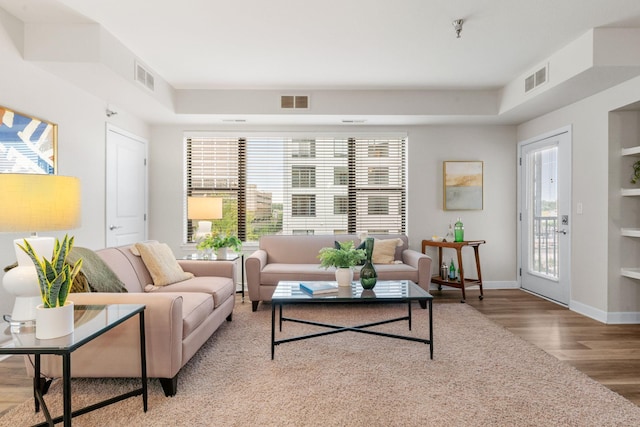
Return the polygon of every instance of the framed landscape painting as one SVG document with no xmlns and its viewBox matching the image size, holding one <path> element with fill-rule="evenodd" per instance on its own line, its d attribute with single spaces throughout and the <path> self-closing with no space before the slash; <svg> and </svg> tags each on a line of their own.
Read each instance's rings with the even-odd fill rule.
<svg viewBox="0 0 640 427">
<path fill-rule="evenodd" d="M 443 161 L 444 203 L 444 210 L 483 210 L 483 161 Z"/>
<path fill-rule="evenodd" d="M 0 173 L 56 174 L 57 161 L 57 125 L 53 123 L 13 111 L 5 107 L 0 106 Z"/>
</svg>

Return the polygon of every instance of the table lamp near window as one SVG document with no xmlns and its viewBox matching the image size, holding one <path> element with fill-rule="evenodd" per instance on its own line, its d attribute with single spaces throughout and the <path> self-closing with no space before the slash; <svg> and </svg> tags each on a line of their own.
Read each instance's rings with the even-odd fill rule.
<svg viewBox="0 0 640 427">
<path fill-rule="evenodd" d="M 205 197 L 188 196 L 187 217 L 191 220 L 198 220 L 198 227 L 193 233 L 193 239 L 194 241 L 204 237 L 212 231 L 212 220 L 223 218 L 222 205 L 222 197 Z"/>
<path fill-rule="evenodd" d="M 0 174 L 0 232 L 31 232 L 31 236 L 26 238 L 40 256 L 44 256 L 50 259 L 53 253 L 55 240 L 53 237 L 42 237 L 37 235 L 37 231 L 67 230 L 78 227 L 80 220 L 80 183 L 78 178 L 64 176 L 41 174 Z M 39 284 L 35 267 L 30 258 L 17 244 L 24 245 L 23 239 L 15 239 L 14 245 L 18 266 L 9 270 L 3 277 L 3 285 L 6 291 L 16 297 L 11 317 L 11 326 L 13 330 L 22 326 L 30 325 L 35 319 L 36 306 L 42 303 L 40 295 Z"/>
</svg>

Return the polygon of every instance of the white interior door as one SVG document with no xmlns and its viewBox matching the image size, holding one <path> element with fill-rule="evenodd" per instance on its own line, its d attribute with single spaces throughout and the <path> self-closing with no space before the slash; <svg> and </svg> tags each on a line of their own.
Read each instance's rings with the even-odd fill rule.
<svg viewBox="0 0 640 427">
<path fill-rule="evenodd" d="M 520 264 L 519 268 L 521 287 L 568 306 L 570 297 L 570 282 L 571 188 L 571 139 L 570 128 L 565 128 L 558 131 L 519 143 L 520 159 L 519 177 L 520 233 Z"/>
<path fill-rule="evenodd" d="M 115 246 L 129 244 L 142 241 L 147 239 L 147 223 L 146 219 L 147 203 L 147 177 L 146 164 L 147 144 L 145 140 L 108 124 L 107 128 L 106 151 L 106 240 L 107 246 Z"/>
</svg>

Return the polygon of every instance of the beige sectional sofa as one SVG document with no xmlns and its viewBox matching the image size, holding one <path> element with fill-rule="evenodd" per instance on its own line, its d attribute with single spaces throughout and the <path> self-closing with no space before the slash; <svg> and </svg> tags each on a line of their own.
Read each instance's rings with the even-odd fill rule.
<svg viewBox="0 0 640 427">
<path fill-rule="evenodd" d="M 177 260 L 185 272 L 192 272 L 195 277 L 173 284 L 156 287 L 148 287 L 153 283 L 150 273 L 142 259 L 132 251 L 130 246 L 103 249 L 96 252 L 116 274 L 127 289 L 126 293 L 89 292 L 85 293 L 71 293 L 69 299 L 76 304 L 145 304 L 145 325 L 147 360 L 147 370 L 149 378 L 159 378 L 166 395 L 171 396 L 176 393 L 178 373 L 182 368 L 225 320 L 230 321 L 235 302 L 235 263 L 223 261 L 212 262 L 192 260 Z M 138 319 L 135 317 L 85 345 L 73 353 L 72 377 L 135 377 L 140 375 Z M 61 367 L 60 358 L 55 356 L 42 357 L 42 373 L 51 378 L 61 377 Z"/>
<path fill-rule="evenodd" d="M 276 286 L 280 280 L 335 280 L 335 270 L 321 268 L 317 256 L 322 247 L 333 247 L 336 241 L 352 240 L 357 246 L 361 242 L 356 234 L 338 234 L 336 235 L 267 235 L 260 238 L 258 249 L 245 260 L 245 267 L 249 298 L 252 302 L 252 308 L 255 312 L 260 301 L 270 301 Z M 380 280 L 412 280 L 426 290 L 429 289 L 431 278 L 431 257 L 409 248 L 407 235 L 402 234 L 392 235 L 369 235 L 377 239 L 400 239 L 401 244 L 395 248 L 394 263 L 374 264 Z M 355 268 L 354 280 L 358 279 L 358 268 Z"/>
</svg>

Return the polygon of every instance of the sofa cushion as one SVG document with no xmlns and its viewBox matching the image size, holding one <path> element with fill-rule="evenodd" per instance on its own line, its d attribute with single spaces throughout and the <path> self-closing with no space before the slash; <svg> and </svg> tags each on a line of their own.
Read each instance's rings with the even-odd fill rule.
<svg viewBox="0 0 640 427">
<path fill-rule="evenodd" d="M 164 286 L 192 278 L 194 274 L 184 272 L 168 245 L 164 243 L 154 242 L 148 242 L 144 243 L 136 243 L 135 246 L 140 253 L 142 259 L 150 274 L 155 286 Z"/>
<path fill-rule="evenodd" d="M 267 285 L 276 285 L 280 280 L 291 281 L 302 281 L 325 280 L 335 280 L 335 268 L 325 269 L 318 264 L 295 264 L 273 263 L 265 265 L 261 273 L 261 283 Z"/>
<path fill-rule="evenodd" d="M 182 309 L 183 321 L 183 340 L 187 337 L 196 329 L 203 324 L 213 311 L 214 307 L 214 300 L 209 295 L 204 293 L 191 292 L 179 294 L 183 297 Z"/>
<path fill-rule="evenodd" d="M 375 239 L 372 257 L 372 262 L 375 264 L 389 264 L 394 262 L 395 260 L 396 247 L 402 244 L 402 240 L 395 238 L 393 239 L 388 239 L 384 240 L 380 239 Z"/>
<path fill-rule="evenodd" d="M 379 264 L 375 266 L 376 271 L 378 275 L 378 280 L 411 280 L 417 284 L 419 281 L 419 270 L 412 266 L 400 263 L 395 263 L 391 264 Z"/>
<path fill-rule="evenodd" d="M 212 299 L 216 308 L 226 301 L 230 297 L 234 295 L 235 291 L 235 287 L 232 279 L 227 277 L 204 276 L 200 277 L 197 276 L 190 279 L 165 286 L 155 287 L 149 292 L 170 292 L 179 293 L 183 295 L 187 293 L 204 293 L 212 296 Z"/>
<path fill-rule="evenodd" d="M 91 292 L 127 292 L 126 287 L 107 263 L 91 249 L 80 247 L 73 247 L 67 257 L 67 262 L 73 265 L 78 259 L 82 258 L 83 262 L 80 272 L 83 275 L 78 279 L 78 283 L 73 287 L 77 290 L 85 287 L 80 283 L 84 277 Z"/>
</svg>

